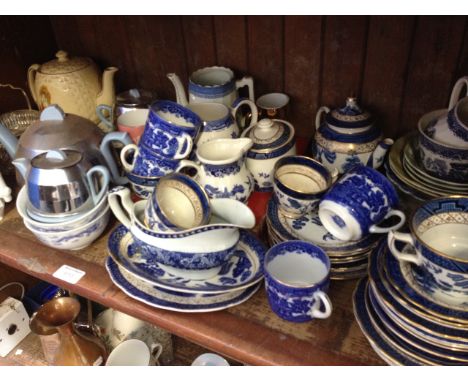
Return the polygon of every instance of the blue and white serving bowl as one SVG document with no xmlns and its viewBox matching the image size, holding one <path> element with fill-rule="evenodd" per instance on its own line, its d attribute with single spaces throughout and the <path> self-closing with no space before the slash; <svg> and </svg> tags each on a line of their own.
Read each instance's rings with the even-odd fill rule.
<svg viewBox="0 0 468 382">
<path fill-rule="evenodd" d="M 24 222 L 25 226 L 43 243 L 48 246 L 53 248 L 65 250 L 79 250 L 87 247 L 93 243 L 104 231 L 110 219 L 110 209 L 107 203 L 105 209 L 94 219 L 87 223 L 70 230 L 57 232 L 53 231 L 35 230 L 25 219 Z"/>
</svg>

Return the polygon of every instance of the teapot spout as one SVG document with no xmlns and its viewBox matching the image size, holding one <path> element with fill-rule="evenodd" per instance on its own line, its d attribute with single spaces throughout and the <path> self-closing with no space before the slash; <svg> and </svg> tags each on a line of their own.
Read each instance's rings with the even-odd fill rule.
<svg viewBox="0 0 468 382">
<path fill-rule="evenodd" d="M 367 166 L 375 168 L 375 169 L 379 167 L 383 162 L 386 154 L 389 149 L 394 142 L 393 140 L 394 139 L 386 138 L 380 142 L 379 143 L 369 158 L 368 163 L 367 161 Z"/>
<path fill-rule="evenodd" d="M 175 89 L 176 95 L 176 102 L 181 105 L 183 106 L 187 106 L 188 105 L 188 101 L 186 93 L 183 85 L 178 75 L 174 73 L 168 73 L 167 76 L 169 80 L 173 83 Z"/>
<path fill-rule="evenodd" d="M 106 105 L 113 106 L 115 102 L 115 91 L 114 78 L 115 74 L 119 69 L 115 67 L 109 67 L 104 70 L 102 77 L 102 87 L 100 93 L 97 95 L 96 102 L 97 105 L 103 104 Z"/>
<path fill-rule="evenodd" d="M 27 179 L 27 173 L 29 166 L 29 160 L 25 158 L 18 158 L 14 160 L 13 159 L 12 163 L 16 168 L 22 177 L 25 183 L 26 183 Z"/>
<path fill-rule="evenodd" d="M 15 156 L 17 149 L 18 144 L 18 140 L 17 139 L 9 129 L 1 123 L 0 124 L 0 141 L 6 150 L 9 156 L 13 159 Z"/>
</svg>

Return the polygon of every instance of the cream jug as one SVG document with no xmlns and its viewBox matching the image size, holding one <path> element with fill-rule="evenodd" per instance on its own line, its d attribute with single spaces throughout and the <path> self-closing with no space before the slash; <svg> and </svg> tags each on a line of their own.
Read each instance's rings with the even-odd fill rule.
<svg viewBox="0 0 468 382">
<path fill-rule="evenodd" d="M 249 198 L 254 186 L 254 180 L 253 176 L 247 168 L 245 162 L 247 151 L 252 147 L 253 143 L 251 139 L 247 138 L 229 139 L 216 139 L 206 142 L 199 146 L 196 152 L 196 156 L 200 163 L 200 165 L 192 161 L 186 160 L 181 161 L 177 170 L 178 172 L 184 168 L 191 167 L 197 169 L 196 179 L 204 188 L 210 198 L 229 198 L 238 200 L 244 202 Z"/>
</svg>

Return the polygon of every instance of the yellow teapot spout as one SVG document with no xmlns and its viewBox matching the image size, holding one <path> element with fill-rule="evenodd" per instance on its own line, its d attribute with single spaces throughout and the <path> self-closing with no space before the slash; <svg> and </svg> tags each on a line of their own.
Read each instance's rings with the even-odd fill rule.
<svg viewBox="0 0 468 382">
<path fill-rule="evenodd" d="M 114 78 L 115 74 L 119 69 L 116 67 L 109 67 L 104 70 L 102 77 L 102 86 L 101 91 L 97 94 L 96 104 L 99 105 L 103 104 L 106 105 L 113 106 L 115 102 L 115 91 Z"/>
</svg>

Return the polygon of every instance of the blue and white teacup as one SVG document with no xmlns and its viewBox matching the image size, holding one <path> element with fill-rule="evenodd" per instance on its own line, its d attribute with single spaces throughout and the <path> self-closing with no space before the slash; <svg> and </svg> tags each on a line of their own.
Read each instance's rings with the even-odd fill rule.
<svg viewBox="0 0 468 382">
<path fill-rule="evenodd" d="M 209 222 L 211 214 L 211 208 L 209 198 L 202 186 L 192 178 L 186 175 L 178 173 L 174 173 L 159 179 L 151 197 L 148 201 L 145 211 L 145 221 L 149 228 L 158 231 L 162 232 L 170 230 L 175 231 L 183 230 L 192 228 L 207 224 Z"/>
<path fill-rule="evenodd" d="M 297 218 L 302 216 L 315 209 L 318 205 L 322 197 L 336 179 L 338 175 L 337 169 L 332 175 L 326 167 L 316 160 L 303 156 L 289 156 L 284 157 L 277 161 L 274 168 L 273 185 L 274 195 L 281 213 L 290 218 Z"/>
<path fill-rule="evenodd" d="M 164 176 L 174 172 L 178 166 L 180 161 L 171 159 L 161 156 L 142 145 L 128 144 L 121 150 L 120 155 L 121 162 L 124 169 L 127 173 L 131 173 L 139 177 L 152 178 Z"/>
<path fill-rule="evenodd" d="M 154 190 L 155 187 L 160 178 L 161 177 L 149 177 L 139 176 L 131 172 L 124 174 L 127 176 L 130 185 L 134 193 L 139 197 L 143 199 L 148 199 Z"/>
<path fill-rule="evenodd" d="M 332 312 L 332 304 L 327 294 L 330 277 L 330 260 L 323 250 L 317 246 L 303 241 L 287 241 L 274 246 L 267 251 L 264 264 L 265 278 L 265 283 L 269 304 L 274 313 L 283 319 L 294 322 L 304 322 L 319 318 L 324 319 L 329 317 Z"/>
<path fill-rule="evenodd" d="M 192 145 L 200 131 L 202 124 L 200 117 L 189 109 L 172 101 L 157 101 L 151 105 L 147 122 L 139 144 L 147 148 L 158 155 L 170 159 L 182 159 L 188 157 L 192 149 Z"/>
<path fill-rule="evenodd" d="M 413 214 L 409 222 L 410 233 L 394 232 L 388 232 L 388 242 L 390 250 L 399 261 L 405 261 L 413 263 L 422 268 L 426 276 L 424 287 L 428 293 L 432 295 L 435 289 L 468 302 L 468 198 L 455 196 L 431 200 L 419 207 Z M 411 245 L 414 251 L 413 253 L 402 252 L 396 249 L 395 241 L 402 241 Z"/>
<path fill-rule="evenodd" d="M 399 228 L 405 223 L 405 216 L 403 212 L 395 209 L 399 201 L 397 194 L 393 186 L 387 178 L 376 170 L 367 166 L 359 165 L 352 169 L 336 182 L 325 195 L 319 205 L 319 218 L 326 229 L 334 236 L 342 241 L 358 240 L 370 233 L 385 233 Z M 396 216 L 400 219 L 396 224 L 386 227 L 381 227 L 377 225 L 392 216 Z"/>
</svg>

